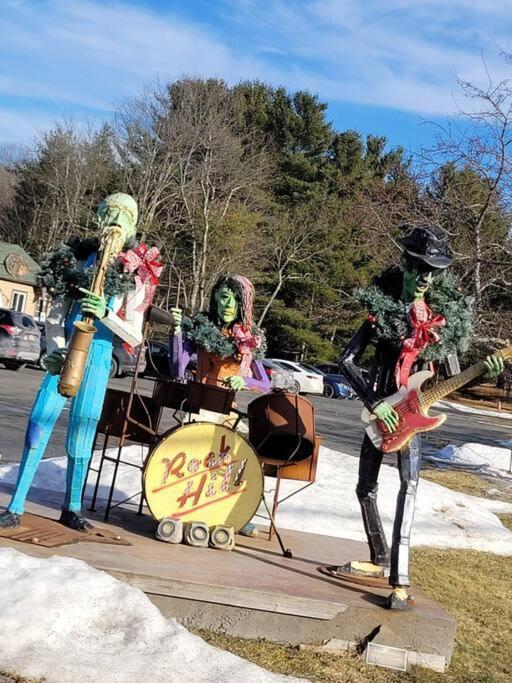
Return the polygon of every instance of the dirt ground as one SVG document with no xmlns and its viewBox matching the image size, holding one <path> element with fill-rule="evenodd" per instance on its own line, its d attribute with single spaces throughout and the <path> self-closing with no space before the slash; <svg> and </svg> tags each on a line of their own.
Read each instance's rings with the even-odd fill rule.
<svg viewBox="0 0 512 683">
<path fill-rule="evenodd" d="M 492 410 L 502 410 L 508 412 L 512 412 L 512 397 L 505 397 L 505 391 L 489 384 L 480 384 L 473 387 L 456 392 L 447 397 L 450 400 L 462 403 L 473 407 Z"/>
</svg>

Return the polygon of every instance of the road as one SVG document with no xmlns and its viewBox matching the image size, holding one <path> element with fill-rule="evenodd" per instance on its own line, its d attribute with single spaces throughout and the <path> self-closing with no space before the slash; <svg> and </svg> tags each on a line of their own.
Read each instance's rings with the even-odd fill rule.
<svg viewBox="0 0 512 683">
<path fill-rule="evenodd" d="M 14 462 L 19 460 L 22 451 L 27 418 L 40 382 L 43 376 L 41 371 L 27 367 L 16 372 L 0 368 L 0 451 L 2 462 Z M 362 427 L 359 417 L 361 406 L 360 401 L 348 401 L 328 399 L 321 397 L 309 397 L 315 406 L 317 431 L 321 436 L 323 445 L 354 455 L 358 455 L 362 436 Z M 426 435 L 425 444 L 427 449 L 440 446 L 445 443 L 475 442 L 494 444 L 502 440 L 512 438 L 512 421 L 454 412 L 450 411 L 448 421 L 432 436 Z M 57 424 L 46 453 L 46 457 L 64 455 L 65 436 L 68 411 L 66 407 Z M 244 409 L 254 395 L 247 392 L 241 392 L 238 398 L 239 407 Z M 118 378 L 111 381 L 110 386 L 127 389 L 130 382 L 129 378 Z M 144 379 L 139 381 L 142 393 L 151 393 L 153 382 Z M 171 414 L 167 412 L 163 421 L 166 426 L 172 426 Z"/>
</svg>

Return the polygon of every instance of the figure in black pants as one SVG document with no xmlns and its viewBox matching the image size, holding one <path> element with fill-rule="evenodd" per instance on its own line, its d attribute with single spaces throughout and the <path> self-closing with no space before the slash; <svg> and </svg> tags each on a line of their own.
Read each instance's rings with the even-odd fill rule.
<svg viewBox="0 0 512 683">
<path fill-rule="evenodd" d="M 340 361 L 344 374 L 368 410 L 381 421 L 389 432 L 395 431 L 399 423 L 398 414 L 385 399 L 407 384 L 408 378 L 416 369 L 427 348 L 434 346 L 439 360 L 464 347 L 465 338 L 469 335 L 469 314 L 463 297 L 455 286 L 450 290 L 448 278 L 433 278 L 445 270 L 453 260 L 445 233 L 434 227 L 417 227 L 402 242 L 404 249 L 401 267 L 392 267 L 381 274 L 360 298 L 369 307 L 370 315 L 351 340 Z M 386 540 L 377 505 L 378 477 L 383 455 L 365 434 L 361 450 L 357 492 L 370 551 L 370 562 L 353 561 L 335 569 L 336 575 L 376 578 L 388 577 L 393 589 L 386 606 L 391 609 L 405 609 L 410 599 L 407 589 L 409 585 L 409 542 L 413 520 L 421 457 L 420 435 L 413 437 L 408 446 L 397 453 L 400 483 L 390 551 Z M 375 347 L 369 378 L 365 377 L 357 364 L 371 342 Z M 489 356 L 487 379 L 498 375 L 500 370 Z M 451 320 L 442 315 L 450 302 Z M 463 328 L 466 319 L 465 336 L 460 333 Z M 454 315 L 454 299 L 457 303 Z"/>
</svg>

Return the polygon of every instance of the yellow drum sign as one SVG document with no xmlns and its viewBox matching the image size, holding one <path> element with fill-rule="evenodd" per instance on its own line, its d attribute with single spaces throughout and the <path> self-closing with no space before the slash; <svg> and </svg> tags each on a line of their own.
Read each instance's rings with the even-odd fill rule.
<svg viewBox="0 0 512 683">
<path fill-rule="evenodd" d="M 157 520 L 170 516 L 180 518 L 184 521 L 202 521 L 210 526 L 219 525 L 233 526 L 237 532 L 254 516 L 262 497 L 263 489 L 263 477 L 261 467 L 253 448 L 238 432 L 218 424 L 197 422 L 188 424 L 175 429 L 160 439 L 152 449 L 146 462 L 143 474 L 143 486 L 146 500 L 152 516 Z"/>
</svg>

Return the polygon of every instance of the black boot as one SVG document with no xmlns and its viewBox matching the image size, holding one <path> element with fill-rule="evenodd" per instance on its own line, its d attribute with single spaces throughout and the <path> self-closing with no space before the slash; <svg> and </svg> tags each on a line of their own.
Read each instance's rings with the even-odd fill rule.
<svg viewBox="0 0 512 683">
<path fill-rule="evenodd" d="M 63 510 L 60 517 L 59 522 L 69 528 L 73 530 L 86 532 L 94 528 L 92 524 L 79 514 L 72 511 L 67 510 Z"/>
<path fill-rule="evenodd" d="M 8 510 L 0 514 L 0 528 L 14 528 L 20 526 L 22 517 L 23 516 Z"/>
</svg>

